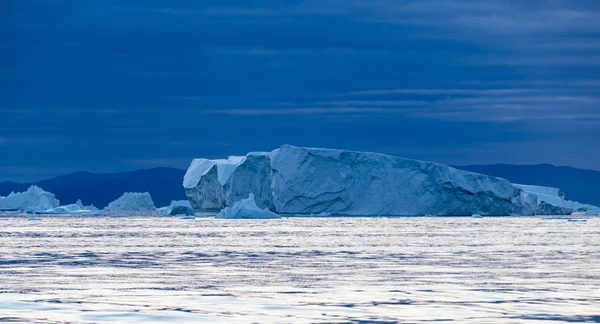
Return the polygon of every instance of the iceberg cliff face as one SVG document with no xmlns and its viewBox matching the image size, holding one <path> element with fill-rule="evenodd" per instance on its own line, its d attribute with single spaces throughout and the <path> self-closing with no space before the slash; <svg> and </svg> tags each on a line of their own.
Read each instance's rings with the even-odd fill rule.
<svg viewBox="0 0 600 324">
<path fill-rule="evenodd" d="M 244 157 L 231 157 L 226 160 L 214 160 L 198 159 L 193 161 L 185 176 L 184 185 L 189 200 L 193 208 L 200 211 L 223 209 L 253 194 L 258 208 L 267 208 L 280 214 L 312 214 L 327 213 L 343 216 L 367 216 L 470 215 L 474 214 L 489 215 L 533 215 L 537 206 L 537 197 L 514 186 L 506 180 L 455 169 L 444 165 L 401 158 L 380 154 L 326 149 L 306 148 L 285 145 L 269 153 L 250 153 Z"/>
</svg>

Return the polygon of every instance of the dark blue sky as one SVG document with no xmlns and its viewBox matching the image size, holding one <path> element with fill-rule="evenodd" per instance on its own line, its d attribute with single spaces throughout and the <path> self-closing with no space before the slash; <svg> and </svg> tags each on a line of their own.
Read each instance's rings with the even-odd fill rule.
<svg viewBox="0 0 600 324">
<path fill-rule="evenodd" d="M 54 0 L 0 0 L 0 180 L 36 180 L 73 171 L 117 171 L 159 166 L 186 167 L 192 157 L 216 157 L 277 148 L 283 144 L 365 150 L 451 164 L 511 163 L 524 164 L 542 163 L 600 169 L 600 0 L 493 1 L 433 0 L 196 1 Z"/>
</svg>

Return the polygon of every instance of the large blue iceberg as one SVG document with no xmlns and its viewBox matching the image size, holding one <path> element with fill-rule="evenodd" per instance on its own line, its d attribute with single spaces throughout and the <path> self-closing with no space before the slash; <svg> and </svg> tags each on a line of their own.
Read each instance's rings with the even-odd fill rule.
<svg viewBox="0 0 600 324">
<path fill-rule="evenodd" d="M 513 185 L 505 179 L 459 170 L 445 165 L 402 158 L 380 154 L 329 149 L 307 148 L 285 145 L 273 151 L 249 153 L 242 157 L 231 157 L 222 160 L 194 159 L 185 176 L 183 184 L 192 207 L 198 211 L 218 211 L 226 207 L 231 207 L 237 202 L 253 194 L 257 206 L 284 215 L 307 215 L 324 213 L 336 216 L 417 216 L 422 215 L 455 216 L 479 214 L 484 215 L 534 215 L 538 209 L 537 196 Z"/>
</svg>

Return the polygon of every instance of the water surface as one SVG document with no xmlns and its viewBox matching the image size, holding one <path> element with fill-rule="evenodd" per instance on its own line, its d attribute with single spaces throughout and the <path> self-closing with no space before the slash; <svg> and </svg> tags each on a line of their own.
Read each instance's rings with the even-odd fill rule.
<svg viewBox="0 0 600 324">
<path fill-rule="evenodd" d="M 47 217 L 37 221 L 11 217 L 0 218 L 0 322 L 79 323 L 133 323 L 137 322 L 228 323 L 427 323 L 432 322 L 505 323 L 600 322 L 600 217 L 585 222 L 571 222 L 538 218 L 293 218 L 277 220 L 217 220 L 210 218 L 191 220 L 175 218 Z"/>
</svg>

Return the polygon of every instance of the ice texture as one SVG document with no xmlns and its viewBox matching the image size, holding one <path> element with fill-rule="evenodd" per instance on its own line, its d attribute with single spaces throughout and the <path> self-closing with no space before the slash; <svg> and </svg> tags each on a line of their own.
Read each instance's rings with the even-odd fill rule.
<svg viewBox="0 0 600 324">
<path fill-rule="evenodd" d="M 582 211 L 598 209 L 598 207 L 573 201 L 567 200 L 565 194 L 557 188 L 540 186 L 530 185 L 515 184 L 516 187 L 520 188 L 526 192 L 537 195 L 537 214 L 542 214 L 547 215 L 551 214 L 558 215 L 567 215 L 577 211 Z"/>
<path fill-rule="evenodd" d="M 9 210 L 29 212 L 30 211 L 45 210 L 59 206 L 60 202 L 56 199 L 55 195 L 40 188 L 34 185 L 24 192 L 12 193 L 6 197 L 0 197 L 0 210 Z"/>
<path fill-rule="evenodd" d="M 251 192 L 248 197 L 237 202 L 231 207 L 226 207 L 218 214 L 216 216 L 217 219 L 268 219 L 281 218 L 280 216 L 272 212 L 266 208 L 261 210 L 256 204 L 254 196 Z"/>
<path fill-rule="evenodd" d="M 316 148 L 305 148 L 285 145 L 269 153 L 250 153 L 243 157 L 231 157 L 226 160 L 195 159 L 185 175 L 184 188 L 192 207 L 199 211 L 216 211 L 232 205 L 253 193 L 258 208 L 266 208 L 279 214 L 306 215 L 325 213 L 342 216 L 379 216 L 460 215 L 469 216 L 474 214 L 489 215 L 533 215 L 537 207 L 537 196 L 515 187 L 508 180 L 455 169 L 445 165 L 390 156 L 381 154 Z"/>
<path fill-rule="evenodd" d="M 111 212 L 150 212 L 156 210 L 155 206 L 149 193 L 148 192 L 142 193 L 126 192 L 119 198 L 109 204 L 104 210 Z"/>
</svg>

